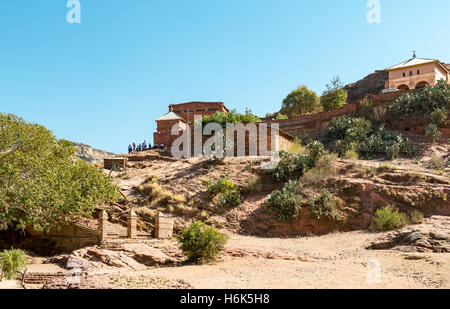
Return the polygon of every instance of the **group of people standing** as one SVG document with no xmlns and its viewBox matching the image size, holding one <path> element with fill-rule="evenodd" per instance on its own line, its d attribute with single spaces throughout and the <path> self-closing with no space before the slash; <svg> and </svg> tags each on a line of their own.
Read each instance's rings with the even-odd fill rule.
<svg viewBox="0 0 450 309">
<path fill-rule="evenodd" d="M 137 146 L 134 142 L 128 146 L 128 152 L 129 154 L 133 152 L 138 152 L 151 149 L 151 145 L 149 142 L 148 146 L 145 140 L 144 141 L 142 144 L 137 144 Z"/>
</svg>

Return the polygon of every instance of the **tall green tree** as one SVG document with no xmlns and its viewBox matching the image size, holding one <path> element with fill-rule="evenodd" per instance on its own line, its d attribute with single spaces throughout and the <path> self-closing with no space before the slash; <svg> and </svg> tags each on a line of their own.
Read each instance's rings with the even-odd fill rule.
<svg viewBox="0 0 450 309">
<path fill-rule="evenodd" d="M 310 90 L 305 86 L 300 86 L 291 92 L 283 101 L 282 108 L 280 111 L 280 113 L 289 117 L 290 118 L 311 114 L 316 113 L 321 111 L 322 109 L 319 98 L 315 92 Z"/>
<path fill-rule="evenodd" d="M 22 119 L 14 115 L 0 113 L 0 152 L 4 153 L 0 158 L 0 230 L 12 227 L 23 229 L 30 226 L 36 230 L 47 230 L 59 223 L 72 221 L 85 217 L 90 217 L 100 201 L 110 202 L 118 199 L 118 188 L 112 184 L 108 178 L 103 175 L 93 166 L 75 157 L 76 151 L 72 143 L 62 140 L 57 140 L 50 131 L 43 126 L 26 122 Z"/>
<path fill-rule="evenodd" d="M 320 100 L 322 106 L 325 111 L 328 111 L 335 108 L 339 108 L 346 104 L 348 95 L 347 91 L 343 89 L 343 85 L 340 79 L 337 75 L 330 83 L 326 85 L 327 89 L 323 94 Z"/>
</svg>

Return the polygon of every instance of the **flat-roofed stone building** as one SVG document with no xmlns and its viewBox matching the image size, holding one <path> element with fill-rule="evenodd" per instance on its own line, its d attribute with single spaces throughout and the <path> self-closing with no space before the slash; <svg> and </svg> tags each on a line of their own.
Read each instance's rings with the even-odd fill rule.
<svg viewBox="0 0 450 309">
<path fill-rule="evenodd" d="M 156 120 L 157 124 L 157 132 L 154 133 L 154 145 L 159 146 L 164 145 L 169 151 L 173 143 L 188 127 L 191 129 L 191 148 L 193 152 L 195 147 L 194 142 L 194 116 L 200 116 L 213 115 L 218 112 L 228 113 L 229 111 L 222 102 L 190 102 L 174 105 L 170 105 L 168 113 Z M 250 142 L 250 136 L 248 132 L 244 135 L 244 143 L 241 148 L 241 155 L 237 152 L 238 145 L 237 134 L 234 142 L 236 156 L 248 156 L 254 155 L 261 156 L 268 154 L 259 153 L 260 145 L 267 145 L 267 150 L 272 150 L 272 133 L 270 128 L 263 128 L 267 131 L 266 141 L 260 134 L 260 124 L 255 124 L 256 133 Z M 294 138 L 290 135 L 284 132 L 280 131 L 278 135 L 280 150 L 287 150 Z M 178 123 L 180 131 L 178 135 L 172 135 L 171 129 Z M 202 146 L 211 136 L 202 136 L 201 140 Z M 256 154 L 254 151 L 253 145 L 256 145 Z"/>
</svg>

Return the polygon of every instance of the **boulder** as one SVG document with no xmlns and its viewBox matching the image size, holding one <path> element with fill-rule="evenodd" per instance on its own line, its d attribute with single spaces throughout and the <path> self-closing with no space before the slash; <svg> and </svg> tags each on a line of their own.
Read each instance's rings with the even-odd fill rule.
<svg viewBox="0 0 450 309">
<path fill-rule="evenodd" d="M 133 259 L 147 266 L 164 265 L 174 264 L 175 260 L 165 254 L 161 251 L 157 249 L 151 247 L 145 244 L 133 243 L 129 243 L 127 244 L 123 244 L 122 247 L 123 250 L 131 255 Z"/>
<path fill-rule="evenodd" d="M 367 248 L 373 250 L 394 249 L 409 252 L 423 252 L 446 253 L 450 253 L 450 217 L 438 216 L 434 216 L 429 219 L 426 219 L 424 223 L 417 225 L 408 227 L 394 232 L 388 233 L 370 244 Z"/>
</svg>

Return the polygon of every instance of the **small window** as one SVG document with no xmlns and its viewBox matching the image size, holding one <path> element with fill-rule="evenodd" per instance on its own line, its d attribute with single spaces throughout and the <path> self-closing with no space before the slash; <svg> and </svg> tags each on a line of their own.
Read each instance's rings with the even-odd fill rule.
<svg viewBox="0 0 450 309">
<path fill-rule="evenodd" d="M 197 109 L 196 112 L 205 112 L 205 109 Z"/>
<path fill-rule="evenodd" d="M 403 77 L 406 77 L 406 73 L 403 73 Z"/>
<path fill-rule="evenodd" d="M 215 108 L 212 108 L 208 109 L 208 111 L 217 111 L 220 109 Z"/>
<path fill-rule="evenodd" d="M 174 113 L 182 113 L 182 111 L 180 110 L 175 110 Z"/>
<path fill-rule="evenodd" d="M 191 113 L 195 111 L 192 110 L 184 110 L 184 113 Z"/>
<path fill-rule="evenodd" d="M 417 75 L 420 75 L 420 70 L 417 70 Z"/>
<path fill-rule="evenodd" d="M 413 72 L 411 70 L 409 73 L 410 76 L 413 76 Z"/>
</svg>

